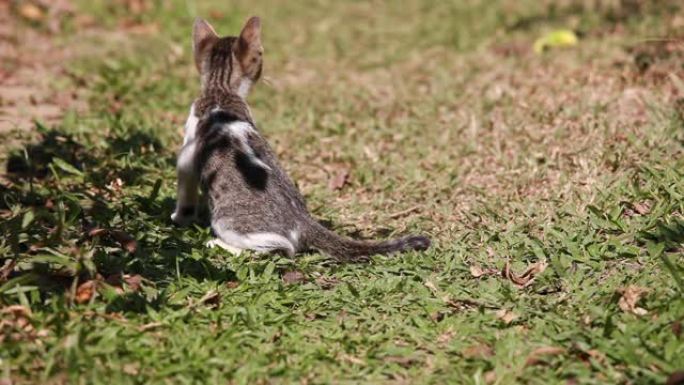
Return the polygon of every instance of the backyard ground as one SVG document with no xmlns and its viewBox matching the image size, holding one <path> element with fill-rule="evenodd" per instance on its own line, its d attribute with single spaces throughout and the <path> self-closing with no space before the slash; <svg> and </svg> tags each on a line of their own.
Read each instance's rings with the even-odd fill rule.
<svg viewBox="0 0 684 385">
<path fill-rule="evenodd" d="M 369 2 L 311 1 L 12 1 L 2 0 L 0 130 L 3 162 L 0 196 L 0 384 L 384 383 L 565 384 L 680 384 L 684 381 L 684 311 L 684 4 L 674 0 L 555 1 L 503 0 Z M 290 258 L 249 255 L 232 256 L 203 245 L 212 235 L 204 225 L 181 229 L 170 222 L 175 196 L 175 154 L 182 140 L 182 125 L 200 84 L 191 58 L 190 35 L 194 17 L 206 17 L 221 34 L 236 34 L 249 15 L 262 16 L 265 53 L 264 79 L 248 98 L 257 123 L 306 197 L 313 214 L 341 233 L 356 237 L 381 238 L 421 232 L 434 238 L 431 250 L 373 259 L 368 264 L 338 264 L 317 253 Z M 564 30 L 574 31 L 576 44 L 534 52 L 534 42 Z"/>
</svg>

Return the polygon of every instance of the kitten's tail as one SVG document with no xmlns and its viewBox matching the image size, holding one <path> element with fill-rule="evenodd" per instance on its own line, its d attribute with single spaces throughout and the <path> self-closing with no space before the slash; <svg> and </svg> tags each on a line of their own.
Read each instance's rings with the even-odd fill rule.
<svg viewBox="0 0 684 385">
<path fill-rule="evenodd" d="M 385 255 L 403 252 L 413 250 L 425 250 L 429 248 L 431 244 L 430 239 L 424 236 L 415 235 L 386 241 L 375 242 L 354 240 L 340 236 L 324 227 L 317 222 L 312 220 L 307 235 L 308 246 L 328 254 L 341 261 L 359 261 L 364 260 L 368 257 L 377 254 L 381 254 Z"/>
</svg>

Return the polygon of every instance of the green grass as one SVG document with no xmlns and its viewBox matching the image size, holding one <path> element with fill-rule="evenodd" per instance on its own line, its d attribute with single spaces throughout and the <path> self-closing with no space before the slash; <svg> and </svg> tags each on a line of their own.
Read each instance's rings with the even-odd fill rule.
<svg viewBox="0 0 684 385">
<path fill-rule="evenodd" d="M 578 2 L 413 0 L 406 2 L 201 2 L 159 2 L 158 7 L 135 15 L 104 2 L 81 2 L 78 10 L 102 20 L 97 33 L 83 36 L 75 25 L 59 38 L 76 48 L 98 45 L 97 52 L 67 66 L 70 80 L 88 89 L 91 108 L 86 116 L 67 115 L 58 127 L 37 126 L 41 139 L 11 153 L 0 205 L 0 258 L 18 262 L 7 279 L 0 282 L 0 377 L 15 383 L 400 383 L 661 384 L 673 371 L 684 369 L 684 339 L 678 330 L 684 317 L 684 194 L 682 52 L 645 39 L 681 36 L 684 11 L 676 2 L 615 2 L 614 6 Z M 267 84 L 258 85 L 249 100 L 260 127 L 307 198 L 311 210 L 341 233 L 378 238 L 413 232 L 428 233 L 435 246 L 426 252 L 374 258 L 367 264 L 338 265 L 316 253 L 290 258 L 247 255 L 235 257 L 202 246 L 211 237 L 207 227 L 177 228 L 169 222 L 175 196 L 175 154 L 181 141 L 181 125 L 199 86 L 188 47 L 193 16 L 209 15 L 219 33 L 235 33 L 249 14 L 263 16 Z M 530 52 L 534 40 L 550 30 L 570 27 L 580 32 L 579 46 L 538 55 Z M 509 262 L 516 275 L 540 260 L 549 264 L 526 288 L 498 274 Z M 619 304 L 623 288 L 631 286 L 648 289 L 636 305 L 648 312 L 642 316 L 626 312 Z M 327 188 L 330 177 L 341 170 L 349 170 L 349 183 L 339 191 Z M 118 28 L 123 22 L 156 27 L 141 34 Z M 97 294 L 89 298 L 83 282 L 96 281 Z M 644 71 L 634 63 L 637 56 L 651 63 Z M 490 273 L 473 277 L 474 265 Z"/>
</svg>

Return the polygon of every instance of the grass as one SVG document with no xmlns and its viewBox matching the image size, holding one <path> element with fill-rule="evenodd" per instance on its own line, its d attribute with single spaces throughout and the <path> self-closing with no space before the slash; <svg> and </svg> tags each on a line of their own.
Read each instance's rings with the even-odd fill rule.
<svg viewBox="0 0 684 385">
<path fill-rule="evenodd" d="M 76 11 L 102 21 L 91 34 L 80 34 L 77 22 L 58 37 L 75 48 L 97 46 L 97 52 L 68 65 L 69 86 L 87 88 L 90 99 L 88 115 L 68 114 L 57 127 L 36 126 L 41 140 L 10 152 L 0 206 L 0 255 L 5 263 L 17 262 L 0 282 L 0 376 L 7 383 L 354 383 L 589 384 L 593 383 L 658 384 L 684 366 L 683 301 L 684 180 L 681 42 L 646 40 L 682 36 L 684 11 L 678 2 L 481 1 L 447 2 L 415 0 L 404 2 L 189 2 L 159 2 L 156 8 L 132 12 L 120 3 L 80 2 Z M 374 258 L 367 264 L 338 265 L 316 253 L 293 258 L 226 255 L 202 246 L 211 235 L 206 227 L 178 228 L 169 223 L 175 196 L 174 163 L 185 115 L 198 90 L 189 44 L 193 16 L 208 16 L 220 33 L 234 33 L 251 13 L 263 16 L 267 83 L 258 85 L 249 99 L 256 118 L 318 218 L 332 222 L 339 233 L 377 238 L 422 231 L 434 238 L 434 247 L 425 252 Z M 530 51 L 535 39 L 556 28 L 572 28 L 581 35 L 578 46 L 537 55 Z M 529 266 L 544 264 L 531 281 L 513 282 Z M 329 180 L 341 173 L 350 175 L 341 190 L 328 188 Z M 627 288 L 646 289 L 630 307 Z"/>
</svg>

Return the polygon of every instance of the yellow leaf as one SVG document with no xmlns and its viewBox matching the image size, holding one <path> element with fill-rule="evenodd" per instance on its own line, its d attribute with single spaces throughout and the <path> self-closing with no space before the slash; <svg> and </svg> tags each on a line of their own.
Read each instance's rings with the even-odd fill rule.
<svg viewBox="0 0 684 385">
<path fill-rule="evenodd" d="M 533 47 L 534 51 L 539 54 L 551 48 L 567 47 L 577 45 L 578 41 L 577 35 L 571 30 L 562 29 L 553 31 L 536 40 Z"/>
</svg>

